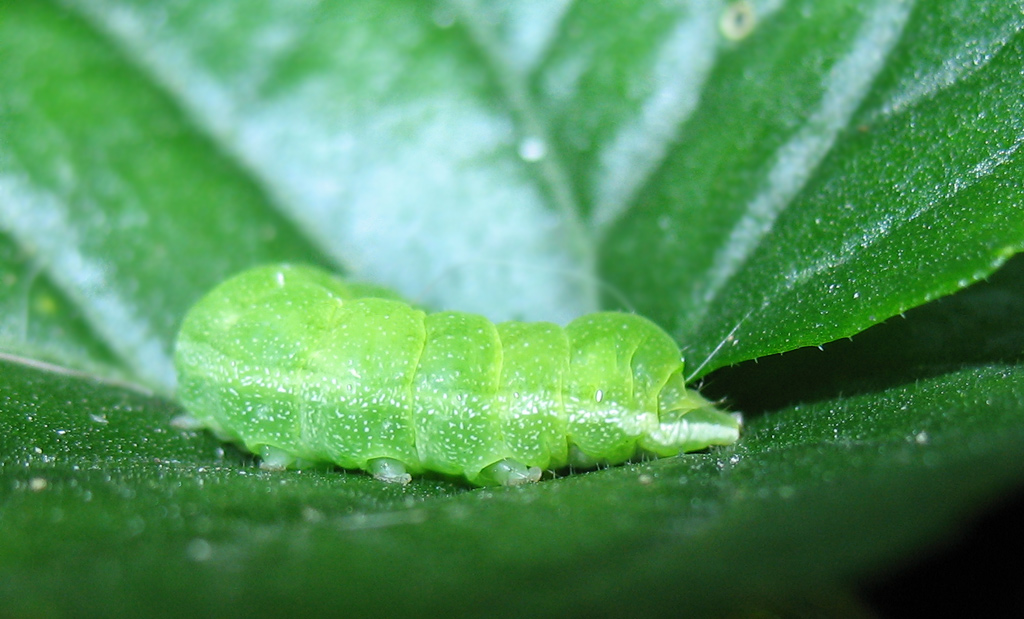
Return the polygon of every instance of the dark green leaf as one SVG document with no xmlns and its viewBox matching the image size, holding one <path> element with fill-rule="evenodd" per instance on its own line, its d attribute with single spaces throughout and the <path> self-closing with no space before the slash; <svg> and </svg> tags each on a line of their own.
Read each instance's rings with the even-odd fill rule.
<svg viewBox="0 0 1024 619">
<path fill-rule="evenodd" d="M 1024 425 L 1020 424 L 1024 370 L 1008 365 L 961 372 L 874 395 L 796 407 L 752 419 L 738 448 L 610 469 L 519 488 L 466 490 L 439 481 L 417 480 L 407 487 L 382 484 L 365 475 L 325 471 L 268 473 L 219 450 L 211 438 L 169 428 L 174 408 L 147 397 L 9 365 L 4 368 L 0 502 L 0 599 L 13 614 L 114 614 L 172 595 L 176 604 L 154 614 L 275 614 L 344 608 L 347 615 L 466 613 L 493 616 L 630 611 L 638 601 L 628 591 L 643 590 L 645 614 L 670 613 L 680 598 L 695 612 L 730 610 L 800 596 L 859 574 L 943 532 L 970 512 L 967 506 L 1024 479 Z"/>
<path fill-rule="evenodd" d="M 1024 190 L 1019 182 L 1024 166 L 1017 151 L 1024 138 L 1020 68 L 1024 60 L 1023 14 L 1018 3 L 910 3 L 909 2 L 789 3 L 753 34 L 743 48 L 724 55 L 704 90 L 704 103 L 683 129 L 682 141 L 639 200 L 637 209 L 610 232 L 606 272 L 640 311 L 664 322 L 691 349 L 690 359 L 701 363 L 721 344 L 726 344 L 703 370 L 852 335 L 877 322 L 983 278 L 1024 245 Z"/>
</svg>

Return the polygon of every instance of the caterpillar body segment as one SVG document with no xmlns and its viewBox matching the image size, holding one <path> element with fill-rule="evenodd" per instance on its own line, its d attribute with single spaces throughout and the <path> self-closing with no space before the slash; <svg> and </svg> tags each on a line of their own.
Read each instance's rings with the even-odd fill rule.
<svg viewBox="0 0 1024 619">
<path fill-rule="evenodd" d="M 382 480 L 403 482 L 426 471 L 462 477 L 475 485 L 514 484 L 539 480 L 542 470 L 624 462 L 640 454 L 663 456 L 736 442 L 740 423 L 685 387 L 680 350 L 668 335 L 651 321 L 632 314 L 604 312 L 583 316 L 563 328 L 551 323 L 506 322 L 495 325 L 482 316 L 460 312 L 426 313 L 380 287 L 351 284 L 312 267 L 276 265 L 252 269 L 226 281 L 205 296 L 185 317 L 175 349 L 180 401 L 196 419 L 224 440 L 235 442 L 263 458 L 264 465 L 273 468 L 308 466 L 323 463 L 367 471 Z"/>
</svg>

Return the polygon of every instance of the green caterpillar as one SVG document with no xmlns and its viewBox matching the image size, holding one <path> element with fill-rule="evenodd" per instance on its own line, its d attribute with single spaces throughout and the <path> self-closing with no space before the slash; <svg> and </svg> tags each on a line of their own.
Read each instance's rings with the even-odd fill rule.
<svg viewBox="0 0 1024 619">
<path fill-rule="evenodd" d="M 181 403 L 203 426 L 260 456 L 266 468 L 300 467 L 327 462 L 344 468 L 366 470 L 381 480 L 407 482 L 411 475 L 428 471 L 463 477 L 475 485 L 511 485 L 539 480 L 542 470 L 621 463 L 640 455 L 667 456 L 737 441 L 740 423 L 685 386 L 680 351 L 669 335 L 649 320 L 632 314 L 605 312 L 583 316 L 563 328 L 551 323 L 504 322 L 496 325 L 479 315 L 457 312 L 424 313 L 383 288 L 342 281 L 323 271 L 303 266 L 275 265 L 250 270 L 221 283 L 186 314 L 174 351 Z"/>
</svg>

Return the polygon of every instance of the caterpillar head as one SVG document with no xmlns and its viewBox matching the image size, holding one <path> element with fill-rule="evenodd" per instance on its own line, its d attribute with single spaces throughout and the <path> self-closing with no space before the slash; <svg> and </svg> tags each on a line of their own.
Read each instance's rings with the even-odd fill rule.
<svg viewBox="0 0 1024 619">
<path fill-rule="evenodd" d="M 738 415 L 733 415 L 720 410 L 694 390 L 686 389 L 684 375 L 677 373 L 672 375 L 659 394 L 658 400 L 659 414 L 658 425 L 650 429 L 640 440 L 640 447 L 659 456 L 668 456 L 704 448 L 710 445 L 728 445 L 737 441 L 741 424 Z"/>
</svg>

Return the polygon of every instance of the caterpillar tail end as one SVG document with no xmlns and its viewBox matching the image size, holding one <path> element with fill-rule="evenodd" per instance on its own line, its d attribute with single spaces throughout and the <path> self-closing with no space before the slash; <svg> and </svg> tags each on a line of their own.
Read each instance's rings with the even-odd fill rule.
<svg viewBox="0 0 1024 619">
<path fill-rule="evenodd" d="M 657 427 L 641 440 L 641 447 L 660 456 L 667 456 L 703 449 L 713 445 L 729 445 L 737 442 L 742 423 L 740 414 L 724 412 L 696 391 L 686 388 L 683 374 L 675 374 L 659 394 L 659 422 Z"/>
</svg>

